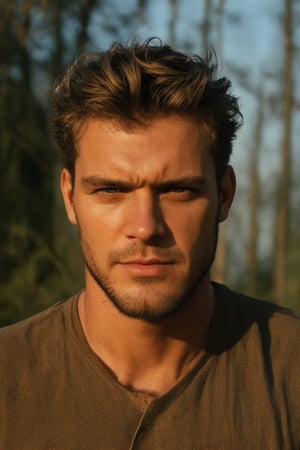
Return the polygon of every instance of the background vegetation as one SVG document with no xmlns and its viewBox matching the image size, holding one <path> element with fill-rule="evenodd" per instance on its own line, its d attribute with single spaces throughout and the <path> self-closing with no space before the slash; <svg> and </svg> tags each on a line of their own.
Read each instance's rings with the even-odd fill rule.
<svg viewBox="0 0 300 450">
<path fill-rule="evenodd" d="M 209 46 L 215 47 L 224 73 L 232 79 L 235 92 L 240 96 L 246 123 L 236 144 L 233 162 L 238 171 L 239 193 L 230 220 L 222 228 L 219 250 L 214 269 L 215 278 L 245 292 L 271 299 L 294 308 L 300 308 L 300 192 L 299 115 L 300 97 L 298 76 L 300 35 L 299 31 L 300 5 L 298 0 L 237 1 L 233 0 L 77 0 L 0 0 L 0 212 L 0 325 L 8 324 L 21 319 L 74 292 L 83 285 L 82 264 L 78 248 L 76 232 L 66 221 L 58 189 L 59 159 L 50 136 L 48 124 L 49 105 L 48 98 L 51 84 L 80 50 L 93 50 L 106 47 L 114 40 L 125 41 L 134 34 L 143 39 L 156 34 L 183 51 L 201 53 Z"/>
</svg>

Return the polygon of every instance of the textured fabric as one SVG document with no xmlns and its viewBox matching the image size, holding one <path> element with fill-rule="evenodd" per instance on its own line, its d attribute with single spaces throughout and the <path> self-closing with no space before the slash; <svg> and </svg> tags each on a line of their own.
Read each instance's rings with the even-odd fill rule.
<svg viewBox="0 0 300 450">
<path fill-rule="evenodd" d="M 241 296 L 222 286 L 216 285 L 216 310 L 209 330 L 205 354 L 193 369 L 173 388 L 165 395 L 150 402 L 120 386 L 110 375 L 88 345 L 81 327 L 77 310 L 78 296 L 57 304 L 38 315 L 0 331 L 0 448 L 15 450 L 50 450 L 139 449 L 143 450 L 254 449 L 291 450 L 300 448 L 300 351 L 300 320 L 296 315 L 269 303 Z"/>
</svg>

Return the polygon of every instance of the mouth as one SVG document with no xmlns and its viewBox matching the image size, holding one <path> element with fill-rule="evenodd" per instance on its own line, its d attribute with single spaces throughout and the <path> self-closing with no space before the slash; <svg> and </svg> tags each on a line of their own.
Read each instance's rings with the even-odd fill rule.
<svg viewBox="0 0 300 450">
<path fill-rule="evenodd" d="M 173 264 L 173 262 L 168 260 L 163 260 L 155 258 L 147 259 L 137 258 L 139 259 L 121 261 L 120 264 L 135 264 L 146 265 L 150 265 L 163 264 L 161 265 Z"/>
<path fill-rule="evenodd" d="M 137 276 L 141 276 L 145 277 L 146 276 L 151 277 L 164 275 L 175 262 L 153 258 L 151 259 L 138 259 L 123 261 L 119 263 L 123 270 L 132 275 Z"/>
</svg>

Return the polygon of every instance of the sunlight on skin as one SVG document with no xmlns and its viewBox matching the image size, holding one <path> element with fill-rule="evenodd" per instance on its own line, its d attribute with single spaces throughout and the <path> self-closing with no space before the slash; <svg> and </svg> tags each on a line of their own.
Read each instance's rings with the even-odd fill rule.
<svg viewBox="0 0 300 450">
<path fill-rule="evenodd" d="M 222 181 L 220 192 L 217 191 L 214 162 L 210 149 L 210 138 L 193 119 L 169 117 L 154 121 L 149 127 L 137 129 L 129 133 L 108 123 L 94 119 L 89 122 L 78 143 L 74 187 L 67 171 L 63 170 L 61 184 L 69 220 L 78 226 L 86 268 L 86 290 L 80 301 L 81 320 L 90 345 L 123 384 L 132 383 L 132 373 L 143 387 L 149 382 L 149 372 L 145 381 L 135 365 L 143 365 L 145 348 L 149 348 L 147 363 L 153 369 L 159 364 L 158 379 L 171 365 L 176 373 L 166 377 L 167 385 L 172 384 L 190 368 L 203 345 L 203 340 L 213 312 L 214 299 L 209 276 L 209 271 L 215 252 L 218 222 L 225 220 L 233 198 L 235 185 L 233 171 L 229 167 Z M 181 329 L 180 339 L 176 334 Z"/>
</svg>

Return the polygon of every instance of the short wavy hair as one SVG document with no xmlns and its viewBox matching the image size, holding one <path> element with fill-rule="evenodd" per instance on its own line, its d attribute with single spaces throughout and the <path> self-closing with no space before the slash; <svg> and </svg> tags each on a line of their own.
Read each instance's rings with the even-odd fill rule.
<svg viewBox="0 0 300 450">
<path fill-rule="evenodd" d="M 87 53 L 80 55 L 55 84 L 52 94 L 52 126 L 55 140 L 61 152 L 63 163 L 74 179 L 76 152 L 76 141 L 84 124 L 91 118 L 115 121 L 120 127 L 131 130 L 137 127 L 147 127 L 154 119 L 173 115 L 196 118 L 208 131 L 212 139 L 212 150 L 215 163 L 217 179 L 219 180 L 228 164 L 232 150 L 232 143 L 242 122 L 242 115 L 239 109 L 237 98 L 230 94 L 231 82 L 225 77 L 217 78 L 217 61 L 213 51 L 208 51 L 204 57 L 183 54 L 162 43 L 160 39 L 152 38 L 142 43 L 134 41 L 126 45 L 115 43 L 106 51 Z"/>
</svg>

